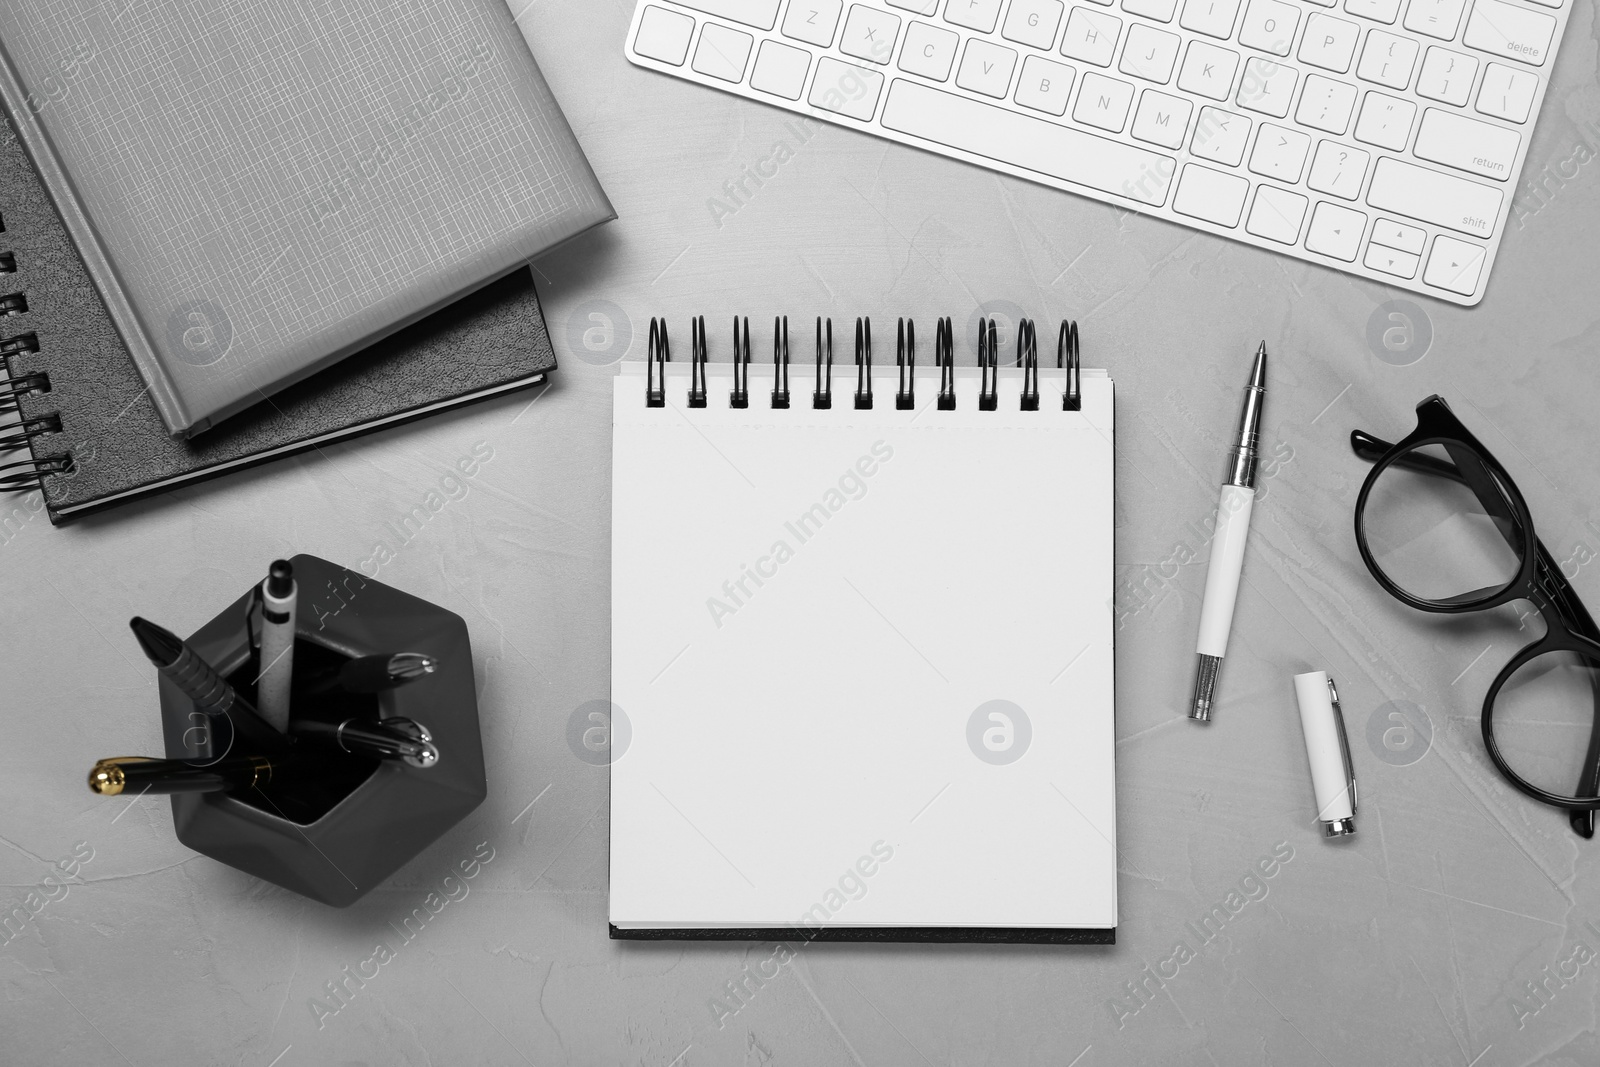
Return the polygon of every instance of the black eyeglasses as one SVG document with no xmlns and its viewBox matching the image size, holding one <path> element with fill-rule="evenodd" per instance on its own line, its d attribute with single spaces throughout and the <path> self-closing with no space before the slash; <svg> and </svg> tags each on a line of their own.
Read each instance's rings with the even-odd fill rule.
<svg viewBox="0 0 1600 1067">
<path fill-rule="evenodd" d="M 1546 624 L 1546 633 L 1516 654 L 1495 677 L 1484 700 L 1480 722 L 1487 753 L 1506 780 L 1529 797 L 1568 811 L 1572 828 L 1584 838 L 1593 837 L 1600 787 L 1600 631 L 1552 555 L 1538 539 L 1524 498 L 1504 468 L 1458 419 L 1445 400 L 1435 394 L 1417 405 L 1418 428 L 1394 445 L 1357 430 L 1350 434 L 1357 456 L 1374 464 L 1355 503 L 1355 533 L 1360 554 L 1378 584 L 1400 601 L 1422 611 L 1453 614 L 1487 610 L 1518 600 L 1531 601 Z"/>
</svg>

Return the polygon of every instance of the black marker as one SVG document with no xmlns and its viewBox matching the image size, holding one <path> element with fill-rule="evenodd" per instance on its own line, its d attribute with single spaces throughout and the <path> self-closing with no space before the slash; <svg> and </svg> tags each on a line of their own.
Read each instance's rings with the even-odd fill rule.
<svg viewBox="0 0 1600 1067">
<path fill-rule="evenodd" d="M 289 748 L 288 739 L 265 722 L 222 676 L 176 635 L 139 617 L 134 617 L 129 623 L 143 650 L 152 663 L 204 712 L 213 727 L 226 722 L 227 728 L 214 730 L 216 734 L 227 734 L 204 746 L 210 750 L 205 761 L 213 763 L 227 755 L 236 739 L 242 742 L 242 749 L 268 755 L 284 752 Z"/>
</svg>

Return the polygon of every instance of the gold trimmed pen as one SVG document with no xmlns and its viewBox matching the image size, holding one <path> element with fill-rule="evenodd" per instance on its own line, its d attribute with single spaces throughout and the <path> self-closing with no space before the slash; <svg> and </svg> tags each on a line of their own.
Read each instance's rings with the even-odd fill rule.
<svg viewBox="0 0 1600 1067">
<path fill-rule="evenodd" d="M 275 762 L 265 757 L 228 758 L 205 766 L 196 766 L 185 761 L 139 757 L 116 757 L 99 760 L 90 771 L 88 781 L 90 790 L 100 796 L 113 797 L 124 793 L 141 794 L 145 793 L 164 794 L 239 791 L 260 787 L 272 781 Z"/>
</svg>

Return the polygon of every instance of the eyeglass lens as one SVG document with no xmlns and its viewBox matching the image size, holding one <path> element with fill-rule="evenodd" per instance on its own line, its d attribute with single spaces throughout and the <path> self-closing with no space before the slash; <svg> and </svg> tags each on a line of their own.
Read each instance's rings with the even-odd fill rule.
<svg viewBox="0 0 1600 1067">
<path fill-rule="evenodd" d="M 1525 538 L 1520 536 L 1508 498 L 1492 473 L 1465 450 L 1434 444 L 1413 447 L 1379 473 L 1368 496 L 1362 519 L 1368 545 L 1377 566 L 1394 585 L 1418 599 L 1442 603 L 1477 600 L 1504 589 L 1518 575 Z M 1469 479 L 1483 484 L 1492 496 L 1489 508 L 1468 483 Z M 1458 457 L 1469 469 L 1456 466 Z"/>
<path fill-rule="evenodd" d="M 1536 787 L 1558 795 L 1569 796 L 1593 792 L 1581 784 L 1600 694 L 1600 663 L 1576 653 L 1555 650 L 1538 656 L 1518 668 L 1496 697 L 1493 712 L 1493 733 L 1502 757 L 1517 775 Z"/>
</svg>

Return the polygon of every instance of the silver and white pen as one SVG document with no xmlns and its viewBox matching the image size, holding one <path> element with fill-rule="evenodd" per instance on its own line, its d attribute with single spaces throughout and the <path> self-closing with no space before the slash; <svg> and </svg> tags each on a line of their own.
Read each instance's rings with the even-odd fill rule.
<svg viewBox="0 0 1600 1067">
<path fill-rule="evenodd" d="M 1242 570 L 1244 553 L 1255 495 L 1260 426 L 1264 404 L 1267 354 L 1264 340 L 1258 349 L 1245 394 L 1235 447 L 1228 453 L 1228 466 L 1220 497 L 1205 588 L 1197 646 L 1198 664 L 1189 718 L 1202 723 L 1210 720 L 1218 671 L 1226 651 Z"/>
</svg>

